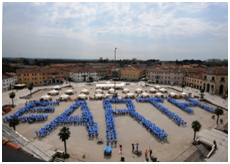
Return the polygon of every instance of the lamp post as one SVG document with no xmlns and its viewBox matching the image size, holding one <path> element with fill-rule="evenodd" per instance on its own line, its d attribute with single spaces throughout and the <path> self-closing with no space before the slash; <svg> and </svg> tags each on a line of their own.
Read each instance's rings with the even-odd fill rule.
<svg viewBox="0 0 230 164">
<path fill-rule="evenodd" d="M 116 93 L 116 86 L 115 73 L 114 74 L 114 93 Z M 116 70 L 116 53 L 117 47 L 116 46 L 114 52 L 115 52 L 114 56 L 115 60 L 115 72 Z"/>
</svg>

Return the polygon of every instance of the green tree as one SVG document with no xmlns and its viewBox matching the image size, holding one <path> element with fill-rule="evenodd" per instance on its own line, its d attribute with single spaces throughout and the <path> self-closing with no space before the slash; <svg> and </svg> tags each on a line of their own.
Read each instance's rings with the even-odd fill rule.
<svg viewBox="0 0 230 164">
<path fill-rule="evenodd" d="M 216 108 L 215 111 L 216 116 L 217 114 L 217 119 L 216 123 L 218 126 L 219 117 L 220 115 L 224 115 L 224 113 L 223 109 L 219 108 Z"/>
<path fill-rule="evenodd" d="M 9 93 L 9 96 L 12 100 L 12 106 L 14 106 L 14 104 L 13 100 L 15 96 L 16 96 L 14 92 L 10 92 L 12 93 Z"/>
<path fill-rule="evenodd" d="M 69 76 L 68 79 L 69 85 L 72 80 Z"/>
<path fill-rule="evenodd" d="M 31 91 L 33 88 L 33 86 L 31 85 L 29 85 L 28 88 L 30 90 L 30 94 L 31 96 Z"/>
<path fill-rule="evenodd" d="M 195 143 L 196 132 L 197 132 L 201 129 L 202 125 L 198 122 L 200 121 L 195 120 L 197 121 L 193 121 L 192 124 L 192 128 L 194 131 L 194 136 L 193 143 Z"/>
<path fill-rule="evenodd" d="M 90 76 L 89 79 L 89 81 L 93 82 L 94 78 L 93 80 L 93 77 Z"/>
<path fill-rule="evenodd" d="M 200 89 L 200 94 L 202 99 L 204 95 L 205 94 L 203 94 L 205 90 L 204 89 Z"/>
<path fill-rule="evenodd" d="M 68 140 L 68 137 L 69 139 L 71 132 L 70 134 L 69 128 L 65 127 L 63 127 L 62 129 L 61 127 L 59 134 L 58 135 L 62 141 L 63 143 L 64 141 L 65 155 L 66 153 L 66 140 Z"/>
<path fill-rule="evenodd" d="M 14 118 L 9 121 L 9 126 L 14 128 L 15 131 L 17 129 L 15 127 L 18 125 L 19 125 L 20 121 L 18 118 Z"/>
</svg>

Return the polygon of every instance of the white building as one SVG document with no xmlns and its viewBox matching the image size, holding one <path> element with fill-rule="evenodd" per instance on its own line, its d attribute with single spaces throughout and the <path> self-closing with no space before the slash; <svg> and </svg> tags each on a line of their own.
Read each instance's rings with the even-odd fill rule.
<svg viewBox="0 0 230 164">
<path fill-rule="evenodd" d="M 10 90 L 10 85 L 13 87 L 16 83 L 17 85 L 18 79 L 16 73 L 8 73 L 8 72 L 2 75 L 2 92 Z"/>
<path fill-rule="evenodd" d="M 92 69 L 88 69 L 76 68 L 78 69 L 74 69 L 70 71 L 70 78 L 75 82 L 89 81 L 89 77 L 92 77 L 94 81 L 95 80 L 97 80 L 98 79 L 96 71 L 95 71 Z"/>
</svg>

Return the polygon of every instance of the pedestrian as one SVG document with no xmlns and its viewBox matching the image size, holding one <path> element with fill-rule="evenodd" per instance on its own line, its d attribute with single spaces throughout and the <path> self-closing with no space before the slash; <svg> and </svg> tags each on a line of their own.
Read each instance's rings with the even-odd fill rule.
<svg viewBox="0 0 230 164">
<path fill-rule="evenodd" d="M 216 141 L 214 139 L 213 143 L 215 146 L 215 148 L 217 148 Z"/>
<path fill-rule="evenodd" d="M 134 144 L 132 142 L 132 151 L 134 151 Z"/>
<path fill-rule="evenodd" d="M 122 147 L 120 147 L 119 154 L 122 154 Z"/>
<path fill-rule="evenodd" d="M 150 158 L 151 158 L 152 153 L 152 149 L 149 148 Z"/>
<path fill-rule="evenodd" d="M 147 156 L 148 152 L 146 148 L 145 155 L 146 160 L 147 158 Z"/>
</svg>

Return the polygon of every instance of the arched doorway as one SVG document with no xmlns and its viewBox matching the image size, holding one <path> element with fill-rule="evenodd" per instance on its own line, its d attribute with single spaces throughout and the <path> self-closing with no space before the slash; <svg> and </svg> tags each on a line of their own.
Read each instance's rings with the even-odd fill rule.
<svg viewBox="0 0 230 164">
<path fill-rule="evenodd" d="M 210 90 L 210 84 L 208 82 L 207 87 L 207 92 L 211 91 Z"/>
<path fill-rule="evenodd" d="M 159 82 L 157 79 L 156 81 L 157 85 Z"/>
<path fill-rule="evenodd" d="M 223 92 L 224 86 L 222 85 L 220 85 L 219 90 L 219 94 L 223 94 Z"/>
</svg>

